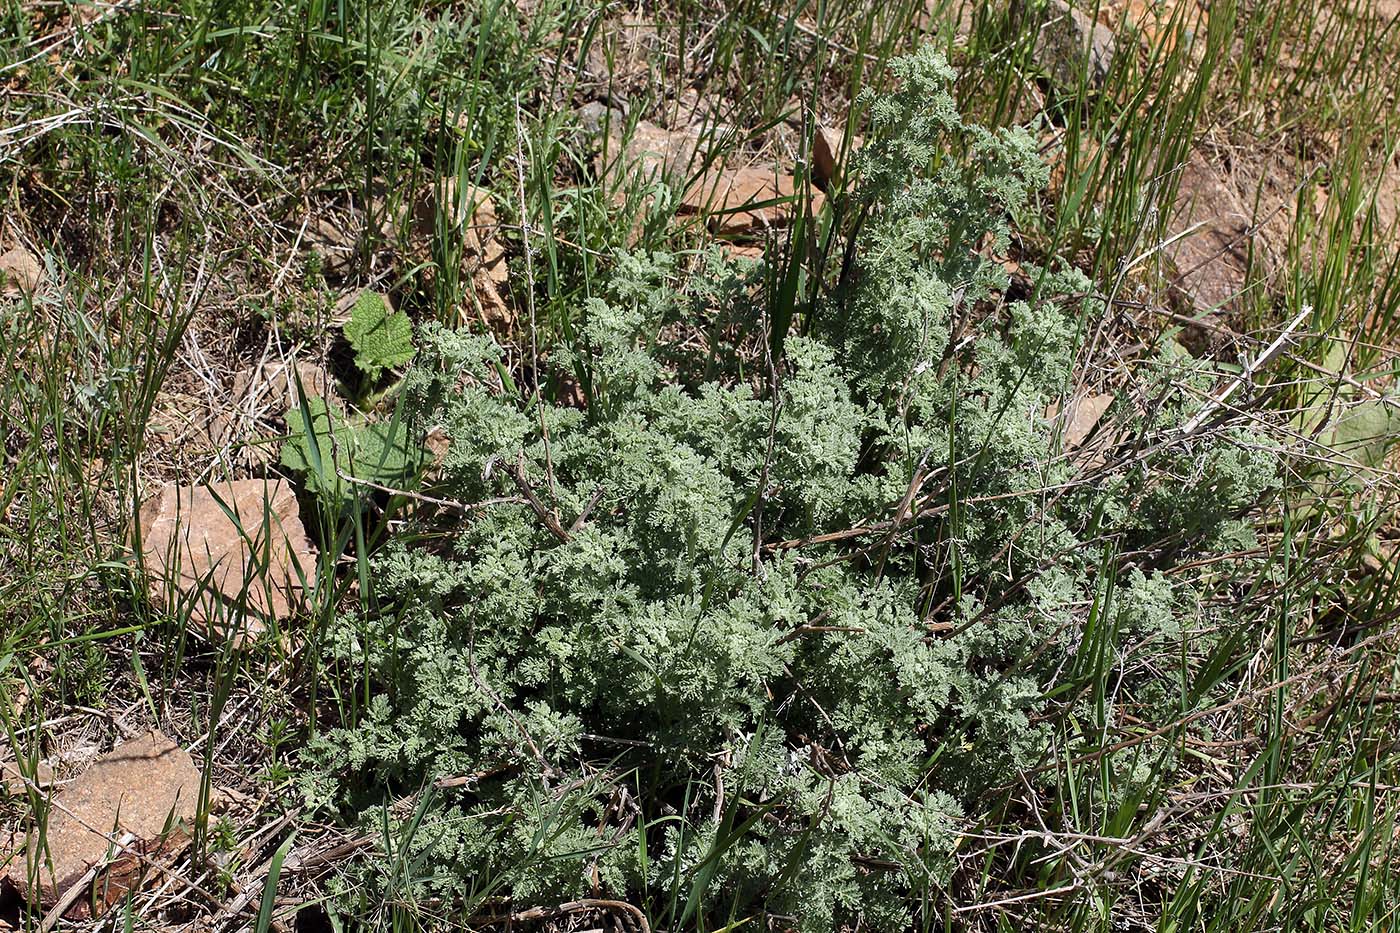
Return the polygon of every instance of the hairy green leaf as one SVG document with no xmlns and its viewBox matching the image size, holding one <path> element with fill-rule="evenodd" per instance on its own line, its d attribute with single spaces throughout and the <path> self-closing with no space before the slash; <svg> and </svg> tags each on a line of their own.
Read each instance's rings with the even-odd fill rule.
<svg viewBox="0 0 1400 933">
<path fill-rule="evenodd" d="M 344 332 L 355 352 L 355 364 L 372 380 L 377 379 L 383 372 L 406 364 L 413 358 L 415 351 L 410 320 L 404 312 L 393 309 L 384 297 L 374 292 L 365 291 L 359 297 L 351 309 L 350 317 L 344 326 Z"/>
</svg>

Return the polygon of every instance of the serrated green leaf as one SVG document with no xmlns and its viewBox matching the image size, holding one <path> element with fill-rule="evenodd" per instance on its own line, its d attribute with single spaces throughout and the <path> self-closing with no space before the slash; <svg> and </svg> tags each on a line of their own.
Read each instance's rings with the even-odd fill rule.
<svg viewBox="0 0 1400 933">
<path fill-rule="evenodd" d="M 412 336 L 412 324 L 405 313 L 392 309 L 384 297 L 374 292 L 364 291 L 352 308 L 349 319 L 342 330 L 356 352 L 355 363 L 371 380 L 376 379 L 385 371 L 405 364 L 411 360 L 415 352 Z"/>
</svg>

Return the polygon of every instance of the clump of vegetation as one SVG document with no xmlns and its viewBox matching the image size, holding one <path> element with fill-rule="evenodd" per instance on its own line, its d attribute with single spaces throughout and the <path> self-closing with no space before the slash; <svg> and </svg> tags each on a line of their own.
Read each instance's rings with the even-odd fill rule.
<svg viewBox="0 0 1400 933">
<path fill-rule="evenodd" d="M 380 421 L 346 417 L 335 404 L 314 396 L 285 414 L 289 436 L 282 449 L 281 464 L 301 476 L 307 488 L 329 506 L 347 507 L 373 486 L 402 484 L 416 472 L 422 461 L 422 449 L 410 438 L 406 423 L 397 418 Z"/>
<path fill-rule="evenodd" d="M 402 485 L 415 475 L 423 460 L 422 448 L 410 435 L 407 423 L 400 417 L 381 419 L 357 415 L 345 416 L 338 404 L 319 397 L 305 397 L 304 387 L 298 387 L 303 402 L 284 414 L 289 433 L 281 454 L 281 465 L 301 476 L 307 488 L 336 513 L 343 513 L 373 490 Z M 355 364 L 370 388 L 387 372 L 407 364 L 415 354 L 411 322 L 406 313 L 393 309 L 384 297 L 372 291 L 363 291 L 352 306 L 343 331 L 355 353 Z"/>
<path fill-rule="evenodd" d="M 861 219 L 831 288 L 788 332 L 769 329 L 759 364 L 742 369 L 687 355 L 674 327 L 704 298 L 716 320 L 757 299 L 759 272 L 714 262 L 685 282 L 668 255 L 625 255 L 605 295 L 590 301 L 578 332 L 552 355 L 553 375 L 581 385 L 586 405 L 553 404 L 503 383 L 494 339 L 427 324 L 398 405 L 404 424 L 442 426 L 451 442 L 432 493 L 468 508 L 427 538 L 397 536 L 374 558 L 379 613 L 339 617 L 327 636 L 335 657 L 365 670 L 379 688 L 364 719 L 320 734 L 309 751 L 308 801 L 374 827 L 404 825 L 394 882 L 424 898 L 473 891 L 546 904 L 589 893 L 641 899 L 672 928 L 766 911 L 814 932 L 862 919 L 869 929 L 906 929 L 926 892 L 949 879 L 961 820 L 981 806 L 983 791 L 1036 761 L 1050 738 L 1045 712 L 1067 704 L 1102 720 L 1104 697 L 1061 697 L 1054 688 L 1085 659 L 1090 627 L 1171 659 L 1196 611 L 1187 585 L 1146 564 L 1119 575 L 1113 552 L 1175 536 L 1174 559 L 1234 546 L 1251 532 L 1237 517 L 1276 482 L 1276 455 L 1266 446 L 1187 437 L 1091 483 L 1075 483 L 1080 466 L 1061 454 L 1048 406 L 1065 394 L 1081 334 L 1102 310 L 1073 270 L 1034 270 L 1035 297 L 999 304 L 1010 283 L 996 257 L 1045 171 L 1026 132 L 988 130 L 963 122 L 947 89 L 951 71 L 928 49 L 898 63 L 899 91 L 868 103 L 876 136 L 856 168 L 853 202 Z M 1201 364 L 1164 350 L 1138 374 L 1159 387 L 1156 410 L 1125 415 L 1140 435 L 1173 436 L 1199 403 L 1182 388 L 1210 386 Z M 1150 675 L 1123 676 L 1118 699 L 1162 690 Z M 411 814 L 372 787 L 407 796 L 437 782 Z M 371 887 L 389 874 L 373 866 L 360 881 Z M 769 306 L 760 323 L 787 318 Z"/>
</svg>

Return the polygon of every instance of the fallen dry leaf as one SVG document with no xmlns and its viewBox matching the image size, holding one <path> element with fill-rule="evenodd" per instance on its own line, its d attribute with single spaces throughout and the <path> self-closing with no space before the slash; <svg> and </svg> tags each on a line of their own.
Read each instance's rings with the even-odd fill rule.
<svg viewBox="0 0 1400 933">
<path fill-rule="evenodd" d="M 1064 426 L 1062 437 L 1062 449 L 1067 452 L 1077 449 L 1090 435 L 1114 400 L 1114 394 L 1104 393 L 1077 397 L 1066 406 L 1062 422 Z M 1059 405 L 1051 405 L 1047 411 L 1047 418 L 1057 419 L 1060 414 Z"/>
<path fill-rule="evenodd" d="M 72 920 L 103 912 L 146 879 L 151 862 L 179 847 L 196 815 L 201 774 L 188 753 L 160 732 L 153 731 L 118 746 L 54 796 L 43 836 L 31 830 L 24 858 L 9 867 L 8 878 L 26 899 L 37 900 L 45 910 L 53 906 L 95 867 L 109 862 L 64 914 Z M 113 843 L 128 833 L 136 840 L 124 852 Z"/>
<path fill-rule="evenodd" d="M 814 182 L 824 187 L 832 183 L 840 173 L 843 148 L 846 144 L 844 131 L 839 127 L 828 125 L 819 125 L 814 133 L 812 151 Z M 860 136 L 851 136 L 849 150 L 843 154 L 848 157 L 860 147 L 863 141 Z"/>
<path fill-rule="evenodd" d="M 211 486 L 184 487 L 168 484 L 141 507 L 142 556 L 150 578 L 152 602 L 168 611 L 186 615 L 199 633 L 211 639 L 231 637 L 236 647 L 265 630 L 264 619 L 285 619 L 300 601 L 302 574 L 313 574 L 317 559 L 300 520 L 296 498 L 285 481 L 242 480 Z"/>
<path fill-rule="evenodd" d="M 16 246 L 0 255 L 0 286 L 8 295 L 20 292 L 33 292 L 43 280 L 43 268 L 37 259 L 22 246 Z"/>
<path fill-rule="evenodd" d="M 450 449 L 451 441 L 444 426 L 436 425 L 429 429 L 424 438 L 423 446 L 431 454 L 433 466 L 440 465 Z"/>
</svg>

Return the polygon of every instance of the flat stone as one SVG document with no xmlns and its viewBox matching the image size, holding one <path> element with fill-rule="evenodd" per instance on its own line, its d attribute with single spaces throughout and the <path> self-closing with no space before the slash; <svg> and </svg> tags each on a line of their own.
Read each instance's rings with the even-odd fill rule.
<svg viewBox="0 0 1400 933">
<path fill-rule="evenodd" d="M 497 333 L 506 333 L 515 318 L 506 297 L 509 293 L 509 271 L 504 244 L 497 235 L 500 223 L 495 203 L 486 189 L 468 187 L 459 194 L 456 187 L 449 178 L 444 188 L 451 196 L 448 217 L 452 223 L 460 228 L 463 236 L 460 275 L 463 283 L 470 282 L 470 291 L 487 325 Z"/>
<path fill-rule="evenodd" d="M 860 148 L 863 140 L 858 136 L 851 137 L 848 146 L 844 131 L 839 127 L 828 125 L 819 125 L 814 132 L 812 148 L 813 179 L 824 188 L 836 180 L 841 171 L 843 155 L 848 158 L 856 150 Z"/>
<path fill-rule="evenodd" d="M 322 271 L 331 277 L 342 277 L 350 272 L 357 256 L 358 234 L 350 228 L 349 222 L 332 216 L 323 216 L 315 219 L 308 224 L 302 242 L 302 247 L 320 258 Z"/>
<path fill-rule="evenodd" d="M 25 848 L 25 858 L 10 866 L 7 878 L 27 900 L 37 900 L 42 909 L 49 909 L 96 866 L 105 866 L 64 914 L 72 920 L 100 914 L 146 880 L 152 862 L 177 849 L 187 837 L 197 811 L 201 774 L 188 753 L 159 731 L 152 731 L 119 746 L 52 797 L 44 837 L 31 829 Z M 128 833 L 136 839 L 124 851 L 114 844 Z"/>
<path fill-rule="evenodd" d="M 169 484 L 141 506 L 142 557 L 151 582 L 151 601 L 166 611 L 186 615 L 197 631 L 209 639 L 232 638 L 236 648 L 265 630 L 264 620 L 287 618 L 300 603 L 302 574 L 315 574 L 316 558 L 299 517 L 297 501 L 289 485 L 281 479 L 233 481 L 212 486 L 183 487 Z"/>
<path fill-rule="evenodd" d="M 611 107 L 600 101 L 591 101 L 578 108 L 576 112 L 579 122 L 580 128 L 586 137 L 598 137 L 614 131 L 625 123 L 625 116 L 620 109 Z"/>
<path fill-rule="evenodd" d="M 334 395 L 328 373 L 324 368 L 310 362 L 301 360 L 293 362 L 274 361 L 251 365 L 235 375 L 231 392 L 234 403 L 241 407 L 256 409 L 269 405 L 278 415 L 287 408 L 299 405 L 298 382 L 308 398 L 330 398 Z"/>
<path fill-rule="evenodd" d="M 22 246 L 16 246 L 0 255 L 0 288 L 9 293 L 20 291 L 32 293 L 43 280 L 43 268 L 37 259 Z"/>
<path fill-rule="evenodd" d="M 794 179 L 786 173 L 775 172 L 772 167 L 752 166 L 708 172 L 687 191 L 681 201 L 684 212 L 708 215 L 710 227 L 715 234 L 723 238 L 736 238 L 760 235 L 767 229 L 787 225 L 799 207 Z M 823 197 L 820 192 L 812 192 L 812 213 L 820 210 Z"/>
<path fill-rule="evenodd" d="M 1061 0 L 1050 0 L 1047 18 L 1036 41 L 1036 54 L 1042 68 L 1062 87 L 1076 87 L 1083 73 L 1091 87 L 1100 87 L 1106 78 L 1116 51 L 1116 39 L 1112 30 L 1100 23 L 1087 13 Z"/>
<path fill-rule="evenodd" d="M 0 791 L 9 796 L 20 796 L 26 793 L 27 787 L 31 783 L 40 789 L 47 787 L 55 779 L 52 767 L 44 761 L 37 761 L 33 774 L 26 777 L 27 768 L 23 769 L 16 761 L 0 761 Z"/>
<path fill-rule="evenodd" d="M 673 177 L 685 173 L 696 154 L 699 144 L 699 136 L 690 129 L 669 130 L 647 121 L 641 121 L 636 126 L 623 151 L 623 158 L 628 171 L 639 167 L 645 177 L 654 178 L 658 175 Z"/>
<path fill-rule="evenodd" d="M 1173 238 L 1164 251 L 1172 266 L 1171 284 L 1189 310 L 1202 314 L 1231 309 L 1247 284 L 1251 216 L 1233 188 L 1214 166 L 1197 153 L 1192 155 L 1182 170 L 1170 232 Z"/>
<path fill-rule="evenodd" d="M 1088 438 L 1114 400 L 1114 395 L 1110 393 L 1092 394 L 1077 397 L 1070 401 L 1062 413 L 1057 405 L 1051 405 L 1046 416 L 1063 421 L 1062 448 L 1067 452 L 1076 449 Z"/>
</svg>

